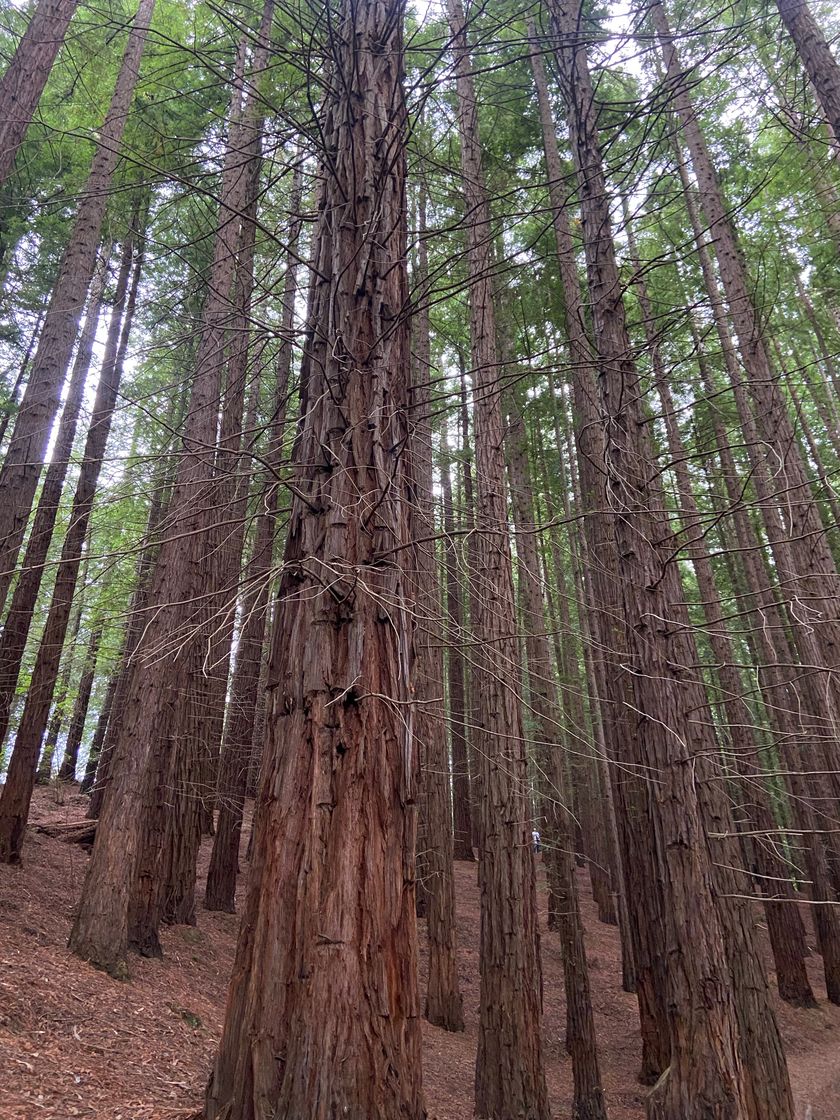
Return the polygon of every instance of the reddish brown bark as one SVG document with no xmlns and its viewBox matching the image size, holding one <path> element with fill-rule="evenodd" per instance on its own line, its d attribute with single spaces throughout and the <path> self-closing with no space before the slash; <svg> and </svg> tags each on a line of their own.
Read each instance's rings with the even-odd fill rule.
<svg viewBox="0 0 840 1120">
<path fill-rule="evenodd" d="M 438 566 L 435 551 L 436 532 L 433 493 L 433 470 L 430 383 L 432 372 L 429 315 L 428 251 L 426 241 L 426 196 L 422 187 L 418 207 L 418 251 L 413 373 L 410 401 L 413 502 L 411 516 L 415 626 L 414 692 L 416 703 L 416 725 L 422 760 L 423 801 L 426 826 L 425 838 L 426 912 L 429 949 L 428 978 L 424 1014 L 431 1023 L 453 1032 L 465 1029 L 458 973 L 453 865 L 453 823 L 450 799 L 450 767 L 443 708 L 443 663 Z"/>
<path fill-rule="evenodd" d="M 558 260 L 565 303 L 566 330 L 569 341 L 577 436 L 580 502 L 585 514 L 584 529 L 588 562 L 585 573 L 590 622 L 597 645 L 594 660 L 595 690 L 602 708 L 606 752 L 610 767 L 618 830 L 624 856 L 625 886 L 634 959 L 642 1041 L 641 1082 L 652 1085 L 667 1067 L 670 1057 L 670 1033 L 666 1003 L 664 912 L 648 791 L 636 776 L 642 759 L 635 727 L 620 699 L 629 687 L 623 675 L 614 673 L 614 665 L 621 662 L 627 640 L 620 622 L 623 613 L 614 536 L 608 515 L 603 475 L 598 466 L 605 460 L 605 444 L 598 400 L 594 353 L 585 331 L 586 313 L 582 299 L 563 186 L 565 182 L 539 43 L 530 56 L 538 98 Z"/>
<path fill-rule="evenodd" d="M 324 164 L 311 316 L 302 369 L 303 421 L 294 455 L 293 497 L 268 678 L 272 701 L 250 880 L 221 1045 L 205 1101 L 208 1120 L 251 1120 L 268 1110 L 277 1115 L 418 1120 L 422 1117 L 413 880 L 416 744 L 410 721 L 410 639 L 401 553 L 407 544 L 405 440 L 409 366 L 405 255 L 405 113 L 402 95 L 402 9 L 397 2 L 340 7 L 332 24 L 332 75 L 319 123 L 331 159 Z"/>
<path fill-rule="evenodd" d="M 840 137 L 840 68 L 822 31 L 805 0 L 777 0 L 777 7 L 782 20 L 795 46 L 803 66 L 815 90 L 818 102 L 830 125 L 835 139 Z"/>
<path fill-rule="evenodd" d="M 451 466 L 444 432 L 441 436 L 444 546 L 444 561 L 446 617 L 445 631 L 447 654 L 448 714 L 452 761 L 454 846 L 453 851 L 454 860 L 474 861 L 472 812 L 466 718 L 465 673 L 463 650 L 464 625 L 462 595 L 458 572 L 460 550 L 455 535 L 455 523 L 450 472 Z"/>
<path fill-rule="evenodd" d="M 292 333 L 297 282 L 297 258 L 301 226 L 302 166 L 297 164 L 291 189 L 289 247 L 283 293 L 280 353 L 278 357 L 276 391 L 268 449 L 264 457 L 266 466 L 252 552 L 245 575 L 242 612 L 245 620 L 240 636 L 233 679 L 231 703 L 222 754 L 218 818 L 208 874 L 204 903 L 207 909 L 234 912 L 236 883 L 243 811 L 257 709 L 263 702 L 259 687 L 267 618 L 279 492 L 278 481 L 282 460 L 292 354 Z"/>
<path fill-rule="evenodd" d="M 574 1090 L 573 1115 L 581 1120 L 605 1120 L 607 1112 L 601 1081 L 588 969 L 574 867 L 561 733 L 563 724 L 552 667 L 536 543 L 531 476 L 524 422 L 515 407 L 509 414 L 508 425 L 509 473 L 516 538 L 517 563 L 527 661 L 528 691 L 540 738 L 539 755 L 544 759 L 550 783 L 546 803 L 547 827 L 544 831 L 546 846 L 554 846 L 553 856 L 557 873 L 554 888 L 558 896 L 557 924 L 562 950 L 566 999 L 566 1047 L 572 1059 Z"/>
<path fill-rule="evenodd" d="M 121 141 L 131 103 L 155 0 L 141 0 L 128 40 L 108 113 L 102 126 L 86 187 L 81 197 L 70 239 L 64 252 L 24 394 L 0 474 L 0 609 L 5 602 L 41 472 L 52 426 L 59 406 L 60 393 L 74 344 L 86 294 L 93 274 L 111 178 L 119 159 Z"/>
<path fill-rule="evenodd" d="M 0 186 L 4 183 L 12 171 L 17 152 L 31 121 L 72 17 L 78 4 L 78 0 L 40 0 L 0 82 Z"/>
<path fill-rule="evenodd" d="M 447 7 L 455 64 L 462 174 L 467 228 L 476 479 L 476 566 L 472 572 L 471 627 L 474 644 L 475 713 L 471 723 L 480 776 L 479 881 L 481 896 L 481 983 L 479 1034 L 476 1070 L 476 1116 L 501 1120 L 526 1117 L 541 1120 L 549 1115 L 540 1029 L 539 971 L 534 868 L 531 845 L 523 719 L 519 695 L 521 674 L 505 491 L 504 430 L 499 391 L 500 372 L 492 289 L 492 227 L 482 165 L 477 108 L 464 15 L 460 0 L 448 0 Z"/>
<path fill-rule="evenodd" d="M 707 715 L 701 683 L 692 670 L 696 660 L 670 533 L 655 479 L 657 475 L 639 403 L 639 388 L 621 297 L 595 113 L 595 103 L 581 33 L 579 3 L 551 3 L 561 42 L 556 50 L 562 91 L 567 105 L 572 150 L 580 190 L 584 241 L 599 366 L 599 389 L 605 420 L 607 489 L 614 519 L 638 731 L 645 759 L 658 777 L 652 798 L 665 906 L 672 1052 L 670 1066 L 648 1101 L 649 1116 L 684 1120 L 712 1116 L 734 1120 L 754 1115 L 760 1076 L 775 1099 L 772 1115 L 792 1116 L 792 1104 L 784 1070 L 773 1063 L 778 1036 L 766 1035 L 776 1024 L 763 1016 L 756 1026 L 775 1046 L 766 1063 L 742 1034 L 741 1008 L 754 1009 L 754 995 L 745 989 L 755 981 L 734 934 L 727 927 L 735 915 L 719 898 L 704 826 L 694 773 L 698 760 L 713 759 L 717 748 Z M 730 961 L 731 975 L 722 975 L 720 961 Z"/>
<path fill-rule="evenodd" d="M 627 205 L 624 199 L 625 230 L 635 273 L 634 281 L 642 314 L 643 330 L 661 404 L 672 468 L 676 479 L 686 551 L 694 566 L 709 642 L 714 656 L 729 740 L 731 765 L 738 783 L 751 779 L 752 827 L 772 831 L 773 825 L 768 792 L 753 769 L 758 752 L 750 710 L 744 699 L 744 685 L 729 635 L 704 535 L 705 529 L 694 494 L 688 467 L 688 455 L 678 426 L 673 398 L 661 355 L 653 308 L 648 292 Z M 784 901 L 774 902 L 767 898 L 765 889 L 765 911 L 776 968 L 777 983 L 781 997 L 798 1006 L 814 1006 L 815 1002 L 805 966 L 805 944 L 797 935 L 801 930 L 791 890 Z M 772 850 L 759 844 L 754 849 L 759 874 L 770 891 L 778 890 L 784 881 L 785 870 L 780 860 L 772 858 Z"/>
</svg>

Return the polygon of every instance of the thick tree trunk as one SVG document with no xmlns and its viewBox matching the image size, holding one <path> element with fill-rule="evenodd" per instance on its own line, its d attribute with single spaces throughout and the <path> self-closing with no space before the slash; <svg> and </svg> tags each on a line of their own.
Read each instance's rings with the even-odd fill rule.
<svg viewBox="0 0 840 1120">
<path fill-rule="evenodd" d="M 648 1101 L 649 1116 L 672 1120 L 753 1117 L 757 1078 L 764 1077 L 777 1098 L 773 1116 L 793 1116 L 790 1090 L 769 1055 L 766 1065 L 741 1035 L 740 1006 L 753 1008 L 744 987 L 754 978 L 736 973 L 743 960 L 732 955 L 726 924 L 733 915 L 719 900 L 694 775 L 698 759 L 713 759 L 717 750 L 701 684 L 691 668 L 696 663 L 678 570 L 673 561 L 673 545 L 656 480 L 657 473 L 640 409 L 638 376 L 632 360 L 611 233 L 607 190 L 596 124 L 594 95 L 582 43 L 579 3 L 551 3 L 560 40 L 556 51 L 562 90 L 567 105 L 572 150 L 581 194 L 583 231 L 599 366 L 599 388 L 605 419 L 607 485 L 618 550 L 638 731 L 647 762 L 658 778 L 652 797 L 665 905 L 672 1054 L 670 1066 Z M 730 958 L 733 975 L 724 975 L 719 964 Z"/>
<path fill-rule="evenodd" d="M 410 722 L 411 652 L 401 552 L 407 544 L 405 443 L 409 355 L 405 256 L 405 112 L 402 96 L 402 9 L 398 2 L 341 7 L 332 24 L 332 78 L 319 121 L 329 160 L 324 165 L 309 338 L 302 357 L 303 419 L 294 459 L 293 499 L 274 634 L 269 684 L 273 698 L 254 841 L 254 856 L 223 1035 L 206 1102 L 207 1120 L 250 1120 L 264 1113 L 324 1120 L 340 1115 L 348 1120 L 419 1120 L 423 1116 L 413 886 L 416 742 Z"/>
<path fill-rule="evenodd" d="M 492 287 L 492 226 L 483 173 L 475 91 L 461 0 L 448 0 L 447 9 L 455 61 L 462 176 L 466 204 L 476 468 L 476 563 L 472 573 L 471 630 L 474 643 L 475 716 L 471 721 L 480 778 L 479 883 L 481 899 L 480 1014 L 476 1077 L 476 1116 L 496 1120 L 543 1120 L 549 1114 L 540 1025 L 540 985 L 534 863 L 531 845 L 523 719 L 519 696 L 521 675 L 505 492 L 504 427 L 498 389 L 500 377 Z"/>
<path fill-rule="evenodd" d="M 602 706 L 602 717 L 626 881 L 625 886 L 634 959 L 642 1041 L 642 1059 L 639 1077 L 643 1084 L 653 1084 L 668 1066 L 670 1058 L 670 1035 L 666 999 L 664 915 L 658 861 L 650 812 L 649 792 L 636 775 L 643 773 L 643 761 L 634 723 L 621 699 L 629 687 L 625 676 L 614 671 L 626 646 L 626 637 L 619 622 L 623 612 L 617 566 L 618 558 L 604 491 L 604 480 L 598 466 L 606 457 L 595 370 L 596 359 L 585 330 L 587 315 L 583 304 L 563 187 L 565 183 L 540 47 L 537 43 L 530 56 L 539 106 L 559 267 L 563 287 L 567 336 L 569 340 L 578 448 L 580 502 L 585 515 L 583 525 L 589 563 L 586 568 L 587 602 L 591 604 L 591 622 L 599 651 L 613 654 L 610 665 L 599 652 L 594 661 L 596 692 Z"/>
<path fill-rule="evenodd" d="M 803 66 L 816 92 L 818 102 L 831 128 L 835 138 L 840 137 L 840 66 L 835 58 L 823 33 L 805 0 L 776 0 L 780 16 L 795 46 Z"/>
<path fill-rule="evenodd" d="M 96 664 L 102 632 L 101 622 L 92 633 L 81 675 L 76 699 L 68 730 L 68 735 L 58 777 L 64 781 L 75 781 L 76 768 L 95 675 Z"/>
<path fill-rule="evenodd" d="M 142 264 L 142 248 L 136 263 L 130 294 L 126 300 L 136 231 L 132 230 L 128 236 L 90 425 L 51 601 L 10 763 L 7 781 L 0 796 L 0 862 L 19 863 L 34 781 L 36 765 L 47 723 L 77 583 L 77 579 L 95 495 L 117 398 Z"/>
<path fill-rule="evenodd" d="M 29 126 L 65 35 L 68 26 L 78 4 L 78 0 L 40 0 L 17 48 L 0 82 L 0 185 L 4 184 L 13 168 L 17 152 Z"/>
<path fill-rule="evenodd" d="M 109 195 L 110 182 L 120 156 L 121 141 L 131 103 L 154 6 L 154 0 L 141 0 L 127 43 L 110 108 L 101 129 L 87 184 L 80 200 L 70 240 L 64 253 L 24 394 L 0 474 L 0 610 L 5 602 L 41 472 L 54 420 L 59 406 L 61 389 L 76 337 L 84 300 L 94 272 L 98 246 Z"/>
<path fill-rule="evenodd" d="M 100 316 L 103 290 L 107 269 L 107 254 L 103 253 L 92 283 L 85 322 L 60 422 L 51 462 L 44 481 L 20 572 L 0 639 L 0 742 L 8 730 L 10 711 L 21 670 L 27 641 L 36 606 L 76 435 L 79 414 L 88 378 Z"/>
<path fill-rule="evenodd" d="M 428 977 L 424 1014 L 428 1021 L 449 1031 L 463 1031 L 464 1021 L 458 974 L 453 858 L 453 823 L 450 796 L 450 766 L 443 707 L 443 660 L 440 619 L 440 593 L 435 545 L 436 533 L 433 493 L 433 469 L 430 385 L 432 372 L 429 315 L 428 251 L 426 241 L 426 198 L 422 186 L 418 212 L 417 312 L 415 317 L 413 376 L 411 391 L 411 430 L 413 502 L 411 513 L 412 548 L 414 559 L 415 659 L 414 670 L 417 733 L 424 771 L 421 775 L 426 825 L 425 845 L 426 911 L 429 948 Z"/>
</svg>

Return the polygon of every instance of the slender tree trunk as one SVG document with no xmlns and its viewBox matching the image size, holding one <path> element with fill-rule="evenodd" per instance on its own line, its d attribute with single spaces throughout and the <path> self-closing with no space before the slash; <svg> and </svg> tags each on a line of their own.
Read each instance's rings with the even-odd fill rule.
<svg viewBox="0 0 840 1120">
<path fill-rule="evenodd" d="M 64 755 L 59 770 L 59 779 L 66 781 L 75 781 L 76 767 L 95 675 L 96 664 L 102 632 L 102 625 L 98 624 L 91 636 L 78 688 L 77 696 L 69 726 Z"/>
<path fill-rule="evenodd" d="M 5 602 L 41 472 L 48 443 L 60 400 L 60 393 L 75 341 L 84 300 L 93 275 L 111 179 L 120 155 L 121 141 L 131 103 L 154 6 L 154 0 L 141 0 L 127 43 L 110 107 L 99 133 L 99 140 L 85 189 L 80 201 L 70 239 L 63 256 L 26 388 L 0 474 L 0 610 Z"/>
<path fill-rule="evenodd" d="M 0 639 L 0 742 L 8 730 L 9 716 L 21 670 L 27 641 L 36 606 L 76 435 L 79 414 L 86 386 L 101 312 L 102 294 L 107 268 L 107 254 L 103 254 L 92 283 L 85 322 L 60 422 L 52 458 L 42 489 L 20 572 Z"/>
<path fill-rule="evenodd" d="M 46 784 L 51 781 L 55 752 L 66 714 L 67 701 L 73 669 L 75 643 L 80 627 L 82 615 L 82 602 L 75 604 L 73 618 L 69 630 L 69 638 L 56 691 L 52 714 L 47 731 L 47 736 L 38 766 L 36 781 L 40 784 Z"/>
<path fill-rule="evenodd" d="M 29 126 L 72 17 L 78 4 L 78 0 L 40 0 L 17 48 L 0 82 L 0 186 L 4 183 L 11 173 L 17 152 Z"/>
<path fill-rule="evenodd" d="M 114 756 L 114 747 L 122 720 L 110 719 L 112 712 L 124 713 L 132 666 L 132 658 L 147 621 L 146 612 L 149 594 L 149 586 L 156 548 L 156 534 L 166 507 L 164 492 L 164 479 L 167 468 L 166 459 L 157 476 L 157 484 L 152 486 L 152 495 L 142 547 L 138 559 L 133 593 L 127 617 L 125 635 L 116 673 L 112 680 L 113 694 L 106 698 L 94 738 L 99 740 L 95 780 L 91 788 L 91 800 L 87 815 L 89 819 L 99 819 L 108 785 Z"/>
<path fill-rule="evenodd" d="M 455 860 L 474 861 L 469 758 L 466 719 L 465 671 L 463 651 L 464 625 L 462 594 L 458 566 L 461 551 L 455 536 L 455 523 L 450 472 L 451 466 L 444 430 L 441 436 L 444 546 L 444 561 L 446 620 L 445 635 L 447 654 L 448 712 L 452 760 L 454 839 L 453 855 Z"/>
<path fill-rule="evenodd" d="M 415 317 L 413 379 L 411 390 L 411 429 L 413 502 L 411 524 L 414 563 L 415 659 L 414 669 L 417 737 L 421 746 L 424 768 L 421 775 L 426 822 L 425 861 L 429 954 L 427 987 L 424 1014 L 428 1021 L 449 1031 L 463 1031 L 464 1021 L 458 973 L 453 857 L 453 823 L 450 796 L 450 767 L 443 708 L 443 655 L 441 643 L 440 604 L 433 491 L 433 466 L 430 385 L 432 372 L 428 302 L 429 290 L 425 192 L 421 186 L 418 213 L 417 313 Z"/>
<path fill-rule="evenodd" d="M 301 227 L 302 167 L 298 162 L 290 195 L 290 234 L 282 303 L 281 344 L 276 373 L 276 392 L 265 472 L 253 548 L 246 572 L 242 612 L 245 620 L 240 635 L 232 687 L 231 707 L 222 753 L 219 810 L 206 887 L 204 904 L 207 909 L 234 912 L 241 830 L 250 756 L 257 711 L 263 700 L 259 688 L 268 609 L 278 503 L 278 480 L 282 462 L 293 345 L 294 304 L 297 292 L 297 261 Z"/>
<path fill-rule="evenodd" d="M 582 41 L 578 2 L 553 2 L 550 7 L 560 40 L 556 50 L 562 92 L 567 105 L 571 143 L 581 195 L 583 231 L 599 366 L 599 387 L 605 419 L 607 488 L 614 519 L 639 735 L 648 765 L 657 774 L 653 805 L 665 905 L 672 1054 L 669 1069 L 649 1098 L 648 1115 L 662 1120 L 753 1117 L 756 1077 L 764 1076 L 778 1099 L 773 1116 L 792 1116 L 791 1091 L 769 1055 L 765 1064 L 740 1035 L 740 1003 L 753 1007 L 743 988 L 753 977 L 736 973 L 742 958 L 731 957 L 726 924 L 731 915 L 718 896 L 694 774 L 698 759 L 713 759 L 717 750 L 700 681 L 691 670 L 696 661 L 671 537 L 655 480 L 657 473 L 640 409 L 638 376 L 632 359 L 611 232 L 607 188 L 602 166 L 592 87 Z M 723 976 L 720 963 L 730 958 L 733 974 Z"/>
<path fill-rule="evenodd" d="M 516 632 L 516 614 L 505 494 L 504 427 L 498 390 L 500 377 L 492 287 L 492 226 L 483 173 L 475 91 L 461 0 L 448 0 L 447 10 L 455 62 L 463 190 L 466 203 L 476 467 L 476 566 L 473 572 L 475 615 L 471 618 L 477 708 L 472 726 L 480 774 L 479 885 L 481 899 L 480 1016 L 476 1076 L 476 1116 L 496 1120 L 543 1120 L 549 1114 L 540 1025 L 540 984 L 534 863 L 531 848 L 524 733 L 520 696 L 520 661 Z"/>
<path fill-rule="evenodd" d="M 607 1112 L 601 1081 L 589 978 L 566 804 L 566 784 L 560 739 L 562 723 L 553 675 L 536 543 L 531 480 L 524 423 L 518 411 L 511 412 L 508 419 L 510 477 L 520 592 L 522 597 L 529 693 L 551 784 L 548 802 L 549 822 L 548 841 L 556 845 L 559 890 L 558 927 L 563 958 L 567 1021 L 566 1046 L 572 1058 L 574 1090 L 572 1115 L 579 1120 L 605 1120 Z"/>
<path fill-rule="evenodd" d="M 6 784 L 0 797 L 0 862 L 19 863 L 34 782 L 36 765 L 46 725 L 71 612 L 84 545 L 119 388 L 142 265 L 142 248 L 136 262 L 130 293 L 127 297 L 132 247 L 136 242 L 136 229 L 127 236 L 128 248 L 125 253 L 89 429 L 50 606 L 15 743 Z"/>
<path fill-rule="evenodd" d="M 249 1120 L 262 1112 L 324 1120 L 338 1115 L 353 1120 L 420 1120 L 422 1115 L 413 878 L 416 744 L 410 723 L 411 654 L 401 550 L 408 544 L 406 467 L 404 457 L 409 357 L 405 228 L 405 113 L 402 95 L 402 8 L 397 2 L 339 8 L 332 26 L 332 78 L 319 118 L 330 161 L 322 166 L 323 186 L 310 321 L 314 330 L 303 351 L 303 423 L 294 457 L 293 498 L 273 641 L 269 684 L 273 695 L 248 894 L 220 1049 L 206 1096 L 207 1120 Z"/>
</svg>

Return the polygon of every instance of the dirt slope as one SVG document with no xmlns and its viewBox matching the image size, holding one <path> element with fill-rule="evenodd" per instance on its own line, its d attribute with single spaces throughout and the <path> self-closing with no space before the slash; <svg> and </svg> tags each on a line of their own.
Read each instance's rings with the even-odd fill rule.
<svg viewBox="0 0 840 1120">
<path fill-rule="evenodd" d="M 235 943 L 237 917 L 199 912 L 198 927 L 180 927 L 164 931 L 164 961 L 135 960 L 132 982 L 120 985 L 71 956 L 64 947 L 87 858 L 78 847 L 29 831 L 23 868 L 0 867 L 0 1120 L 184 1120 L 200 1106 L 205 1080 L 222 1021 L 227 980 Z M 454 1036 L 424 1024 L 424 1075 L 430 1119 L 467 1120 L 472 1116 L 472 1089 L 478 1005 L 478 899 L 474 866 L 459 863 L 456 867 L 461 971 L 468 1031 Z M 635 1000 L 620 990 L 618 932 L 597 922 L 584 873 L 579 871 L 604 1079 L 612 1120 L 642 1120 L 644 1092 L 635 1082 L 638 1048 Z M 813 956 L 813 980 L 823 1002 L 816 1011 L 798 1011 L 779 1005 L 800 1118 L 810 1104 L 814 1120 L 836 1120 L 840 1115 L 840 1010 L 824 1003 L 817 958 Z M 569 1116 L 571 1073 L 563 1045 L 564 1008 L 561 965 L 556 938 L 542 931 L 545 1003 L 544 1037 L 554 1117 Z M 86 800 L 73 792 L 37 791 L 33 822 L 76 820 L 83 816 Z M 205 870 L 210 844 L 204 843 L 200 875 Z"/>
</svg>

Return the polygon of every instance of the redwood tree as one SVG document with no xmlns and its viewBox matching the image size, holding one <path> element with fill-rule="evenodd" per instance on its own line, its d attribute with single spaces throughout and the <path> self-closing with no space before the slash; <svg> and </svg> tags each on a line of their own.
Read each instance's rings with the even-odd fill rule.
<svg viewBox="0 0 840 1120">
<path fill-rule="evenodd" d="M 375 4 L 343 3 L 330 24 L 331 78 L 318 119 L 325 150 L 309 323 L 302 368 L 302 423 L 294 454 L 293 497 L 272 645 L 269 685 L 272 697 L 249 884 L 220 1049 L 206 1095 L 207 1120 L 247 1120 L 266 1111 L 285 1116 L 396 1120 L 422 1117 L 413 882 L 416 749 L 410 714 L 411 646 L 402 566 L 407 542 L 405 450 L 409 352 L 406 311 L 405 114 L 402 92 L 402 4 L 385 0 Z"/>
</svg>

